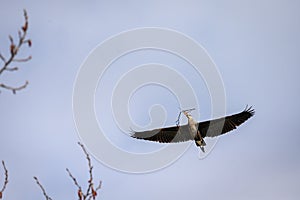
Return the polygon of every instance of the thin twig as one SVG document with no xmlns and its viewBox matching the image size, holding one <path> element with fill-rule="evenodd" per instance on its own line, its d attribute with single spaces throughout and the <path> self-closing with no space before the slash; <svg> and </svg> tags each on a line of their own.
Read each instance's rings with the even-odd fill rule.
<svg viewBox="0 0 300 200">
<path fill-rule="evenodd" d="M 12 94 L 16 94 L 16 92 L 25 88 L 26 88 L 29 83 L 27 80 L 24 84 L 18 87 L 14 87 L 6 85 L 2 83 L 0 83 L 0 87 L 6 89 L 10 90 L 14 93 Z"/>
<path fill-rule="evenodd" d="M 3 186 L 1 190 L 0 191 L 0 199 L 2 199 L 4 190 L 5 190 L 8 183 L 8 171 L 5 165 L 5 163 L 2 159 L 3 170 L 4 168 L 4 173 L 5 177 Z"/>
<path fill-rule="evenodd" d="M 28 58 L 14 59 L 12 60 L 15 62 L 26 62 L 32 59 L 32 57 L 30 56 L 26 57 Z M 7 71 L 7 68 L 6 69 Z"/>
<path fill-rule="evenodd" d="M 73 181 L 76 186 L 77 186 L 80 191 L 81 189 L 81 187 L 78 183 L 75 177 L 73 176 L 68 168 L 66 168 L 66 170 Z"/>
<path fill-rule="evenodd" d="M 13 67 L 11 68 L 6 68 L 7 71 L 11 71 L 12 72 L 13 71 L 17 71 L 18 69 L 18 67 Z"/>
<path fill-rule="evenodd" d="M 194 110 L 195 110 L 195 108 L 191 108 L 191 109 L 182 110 L 182 112 L 190 112 Z"/>
<path fill-rule="evenodd" d="M 19 40 L 17 45 L 15 44 L 12 36 L 9 36 L 10 44 L 10 55 L 9 59 L 6 60 L 3 55 L 0 56 L 3 61 L 5 61 L 7 62 L 4 62 L 4 66 L 0 69 L 0 75 L 4 72 L 10 63 L 14 61 L 15 57 L 17 54 L 19 50 L 24 43 L 30 43 L 32 42 L 29 40 L 27 39 L 25 40 L 27 34 L 28 26 L 28 16 L 26 10 L 24 10 L 24 14 L 25 22 L 23 26 L 22 27 L 22 34 L 19 30 Z M 30 45 L 31 47 L 31 44 Z"/>
<path fill-rule="evenodd" d="M 4 62 L 6 62 L 6 60 L 2 54 L 0 52 L 0 59 Z"/>
<path fill-rule="evenodd" d="M 93 167 L 91 161 L 90 155 L 89 154 L 85 148 L 84 145 L 79 142 L 78 142 L 84 153 L 88 162 L 89 174 L 88 186 L 86 192 L 87 193 L 83 193 L 82 188 L 79 184 L 76 179 L 71 173 L 68 168 L 66 169 L 69 175 L 78 189 L 78 196 L 79 200 L 88 200 L 92 199 L 95 200 L 97 195 L 97 192 L 101 187 L 102 182 L 100 181 L 98 186 L 95 188 L 94 189 L 93 176 Z"/>
<path fill-rule="evenodd" d="M 99 185 L 95 188 L 94 189 L 93 176 L 93 167 L 91 161 L 90 155 L 89 154 L 85 148 L 81 143 L 78 143 L 81 147 L 83 151 L 86 156 L 87 162 L 88 160 L 89 174 L 88 187 L 86 193 L 84 194 L 82 190 L 82 188 L 79 184 L 77 180 L 72 174 L 68 168 L 66 168 L 66 172 L 67 171 L 69 176 L 73 181 L 75 185 L 78 189 L 77 191 L 78 197 L 79 200 L 91 200 L 91 199 L 95 200 L 98 194 L 97 195 L 97 191 L 101 189 L 102 181 L 99 181 Z M 41 184 L 38 180 L 37 177 L 34 177 L 34 178 L 41 189 L 46 199 L 47 200 L 52 200 L 47 194 L 45 190 Z"/>
<path fill-rule="evenodd" d="M 180 118 L 182 111 L 180 111 L 178 115 L 178 117 L 176 121 L 176 126 L 178 127 L 180 123 Z"/>
<path fill-rule="evenodd" d="M 49 196 L 47 194 L 44 188 L 39 181 L 37 177 L 34 177 L 34 179 L 35 179 L 37 184 L 41 189 L 45 198 L 47 199 L 45 200 L 51 200 L 53 199 Z"/>
<path fill-rule="evenodd" d="M 26 38 L 28 29 L 28 16 L 26 10 L 24 10 L 24 16 L 25 20 L 24 24 L 18 32 L 18 41 L 19 42 L 15 43 L 13 37 L 9 35 L 10 47 L 9 46 L 10 55 L 8 59 L 6 59 L 0 52 L 0 59 L 2 60 L 3 64 L 3 65 L 0 69 L 0 75 L 1 75 L 6 71 L 17 71 L 18 69 L 17 67 L 11 68 L 9 68 L 9 65 L 13 62 L 26 62 L 30 60 L 31 60 L 31 55 L 26 58 L 16 58 L 17 55 L 21 47 L 25 44 L 27 44 L 30 48 L 32 44 L 31 40 Z M 24 89 L 28 84 L 28 82 L 25 83 L 25 84 L 17 88 L 9 86 L 5 84 L 1 84 L 0 87 L 9 90 L 11 90 L 15 95 L 16 91 Z"/>
<path fill-rule="evenodd" d="M 81 147 L 83 151 L 86 156 L 87 162 L 88 160 L 89 174 L 90 177 L 88 181 L 89 184 L 86 192 L 86 196 L 88 196 L 88 195 L 91 191 L 93 188 L 93 175 L 92 173 L 93 167 L 91 163 L 91 159 L 90 156 L 86 150 L 84 146 L 84 145 L 79 142 L 78 143 Z"/>
<path fill-rule="evenodd" d="M 97 192 L 100 188 L 101 190 L 102 182 L 103 181 L 99 181 L 99 185 L 97 186 L 96 190 Z"/>
</svg>

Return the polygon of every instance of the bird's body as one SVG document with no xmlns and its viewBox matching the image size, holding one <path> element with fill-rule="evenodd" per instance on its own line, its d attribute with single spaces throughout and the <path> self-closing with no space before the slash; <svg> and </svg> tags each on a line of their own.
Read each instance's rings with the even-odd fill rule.
<svg viewBox="0 0 300 200">
<path fill-rule="evenodd" d="M 254 115 L 254 109 L 245 107 L 247 108 L 239 113 L 221 118 L 208 121 L 200 122 L 195 121 L 192 117 L 189 112 L 185 111 L 183 112 L 188 119 L 188 124 L 183 126 L 175 125 L 177 126 L 163 128 L 140 132 L 136 132 L 131 136 L 134 138 L 141 139 L 163 143 L 171 143 L 182 142 L 191 140 L 195 140 L 196 146 L 199 146 L 204 153 L 204 146 L 206 145 L 204 139 L 206 137 L 215 137 L 226 133 L 234 129 L 243 123 L 247 120 Z"/>
<path fill-rule="evenodd" d="M 184 115 L 188 118 L 188 124 L 190 132 L 192 138 L 196 138 L 195 139 L 196 146 L 199 146 L 204 153 L 204 147 L 206 144 L 203 139 L 199 130 L 198 129 L 198 122 L 194 120 L 188 111 L 183 111 Z"/>
<path fill-rule="evenodd" d="M 198 129 L 197 127 L 198 123 L 194 120 L 188 111 L 184 111 L 183 113 L 184 113 L 188 120 L 189 129 L 192 137 L 195 137 L 197 133 Z"/>
</svg>

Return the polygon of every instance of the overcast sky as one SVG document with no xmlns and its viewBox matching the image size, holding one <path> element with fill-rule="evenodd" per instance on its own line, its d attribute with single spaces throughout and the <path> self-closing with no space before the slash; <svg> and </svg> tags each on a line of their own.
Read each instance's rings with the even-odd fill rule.
<svg viewBox="0 0 300 200">
<path fill-rule="evenodd" d="M 88 172 L 85 158 L 77 143 L 80 139 L 73 116 L 72 95 L 77 76 L 82 64 L 92 50 L 108 38 L 125 31 L 137 28 L 156 27 L 171 29 L 183 33 L 203 46 L 216 65 L 224 85 L 226 97 L 226 113 L 231 114 L 243 110 L 247 104 L 255 107 L 256 115 L 236 130 L 221 137 L 211 152 L 203 159 L 199 159 L 199 151 L 192 142 L 190 147 L 178 160 L 162 169 L 149 173 L 135 174 L 121 172 L 93 159 L 95 178 L 104 182 L 98 199 L 261 199 L 298 199 L 300 195 L 299 189 L 300 181 L 300 129 L 298 125 L 300 93 L 299 75 L 300 57 L 300 23 L 299 2 L 290 0 L 234 1 L 198 1 L 194 0 L 176 1 L 25 1 L 0 1 L 0 52 L 6 55 L 9 44 L 8 34 L 17 35 L 17 30 L 23 23 L 23 8 L 27 10 L 29 17 L 29 36 L 33 43 L 32 49 L 23 48 L 22 55 L 30 54 L 34 58 L 28 63 L 18 63 L 20 71 L 1 75 L 0 81 L 14 85 L 22 84 L 26 79 L 30 83 L 27 88 L 14 95 L 10 92 L 1 89 L 0 98 L 0 160 L 5 160 L 9 173 L 9 183 L 4 195 L 4 199 L 43 199 L 42 193 L 33 180 L 32 176 L 38 176 L 52 199 L 77 199 L 76 188 L 64 169 L 68 167 L 81 183 L 88 179 Z M 134 140 L 120 130 L 115 123 L 109 99 L 112 90 L 124 74 L 140 65 L 150 63 L 158 63 L 165 65 L 179 73 L 195 92 L 199 104 L 195 105 L 191 102 L 184 106 L 198 108 L 194 118 L 202 121 L 210 118 L 213 105 L 204 78 L 196 74 L 191 65 L 175 55 L 157 50 L 145 50 L 126 55 L 112 64 L 99 84 L 95 93 L 95 112 L 105 131 L 105 134 L 113 144 L 126 151 L 146 153 L 166 146 L 149 142 Z M 133 121 L 128 130 L 135 124 L 142 126 L 149 124 L 149 110 L 153 104 L 164 106 L 164 115 L 159 117 L 160 109 L 156 114 L 153 124 L 174 125 L 178 115 L 179 105 L 174 95 L 166 88 L 153 84 L 136 91 L 128 102 L 128 109 Z M 1 168 L 0 173 L 0 183 L 4 182 Z M 184 118 L 180 123 L 187 123 Z M 181 81 L 175 81 L 181 86 Z"/>
</svg>

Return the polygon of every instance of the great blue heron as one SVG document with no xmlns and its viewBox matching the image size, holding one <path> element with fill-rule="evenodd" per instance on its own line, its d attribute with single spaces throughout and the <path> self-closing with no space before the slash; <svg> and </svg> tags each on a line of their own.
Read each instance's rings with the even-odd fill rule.
<svg viewBox="0 0 300 200">
<path fill-rule="evenodd" d="M 202 122 L 198 122 L 194 120 L 188 110 L 182 112 L 188 119 L 188 124 L 181 126 L 178 124 L 175 126 L 157 129 L 139 132 L 135 132 L 131 137 L 141 139 L 163 143 L 174 143 L 187 141 L 194 140 L 197 146 L 204 152 L 204 147 L 206 144 L 204 140 L 205 137 L 215 137 L 226 133 L 236 128 L 247 120 L 254 115 L 255 111 L 250 107 L 246 107 L 242 112 L 221 118 L 216 119 Z"/>
</svg>

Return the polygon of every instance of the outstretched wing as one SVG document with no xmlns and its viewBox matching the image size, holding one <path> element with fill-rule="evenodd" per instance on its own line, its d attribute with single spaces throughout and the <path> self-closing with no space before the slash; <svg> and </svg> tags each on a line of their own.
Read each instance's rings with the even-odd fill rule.
<svg viewBox="0 0 300 200">
<path fill-rule="evenodd" d="M 215 137 L 226 133 L 236 128 L 247 120 L 254 115 L 255 111 L 251 107 L 247 108 L 246 106 L 245 110 L 239 113 L 221 118 L 213 120 L 198 123 L 198 129 L 200 132 L 202 137 Z"/>
<path fill-rule="evenodd" d="M 141 139 L 158 142 L 163 143 L 171 143 L 182 142 L 190 140 L 194 140 L 194 139 L 190 133 L 189 128 L 186 124 L 185 126 L 177 126 L 164 128 L 160 129 L 156 129 L 148 131 L 139 132 L 135 132 L 131 137 L 139 139 Z"/>
</svg>

